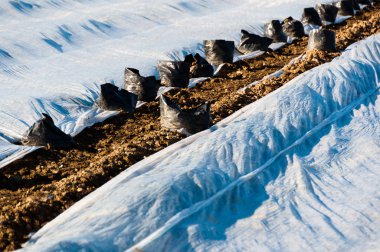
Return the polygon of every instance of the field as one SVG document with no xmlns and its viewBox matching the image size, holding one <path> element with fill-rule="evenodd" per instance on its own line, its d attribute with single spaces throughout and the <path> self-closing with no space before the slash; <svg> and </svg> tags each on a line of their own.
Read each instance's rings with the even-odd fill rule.
<svg viewBox="0 0 380 252">
<path fill-rule="evenodd" d="M 380 4 L 363 5 L 352 17 L 338 17 L 337 22 L 323 26 L 336 34 L 336 50 L 332 52 L 307 48 L 310 39 L 306 36 L 288 43 L 276 44 L 274 49 L 242 57 L 235 51 L 234 62 L 224 64 L 212 78 L 190 80 L 198 84 L 185 88 L 161 88 L 165 95 L 184 109 L 191 109 L 206 101 L 211 104 L 211 127 L 191 136 L 161 127 L 160 101 L 139 103 L 134 113 L 105 110 L 99 106 L 100 84 L 108 82 L 122 88 L 124 67 L 136 67 L 144 75 L 160 77 L 155 66 L 158 60 L 183 60 L 188 53 L 206 55 L 201 40 L 221 38 L 232 40 L 238 45 L 240 28 L 262 35 L 265 21 L 291 16 L 300 20 L 303 8 L 315 5 L 319 1 L 274 1 L 271 5 L 255 1 L 158 1 L 152 4 L 145 1 L 98 1 L 51 1 L 33 2 L 11 1 L 0 4 L 0 18 L 6 23 L 0 27 L 6 33 L 0 43 L 1 90 L 0 123 L 0 250 L 13 250 L 23 246 L 25 251 L 120 251 L 294 251 L 377 251 L 380 238 L 379 220 L 380 196 L 377 188 L 380 146 L 379 130 L 380 20 Z M 74 137 L 75 147 L 62 149 L 49 146 L 21 146 L 19 141 L 31 125 L 40 118 L 42 113 L 49 113 L 60 130 Z M 6 21 L 19 15 L 23 21 Z"/>
</svg>

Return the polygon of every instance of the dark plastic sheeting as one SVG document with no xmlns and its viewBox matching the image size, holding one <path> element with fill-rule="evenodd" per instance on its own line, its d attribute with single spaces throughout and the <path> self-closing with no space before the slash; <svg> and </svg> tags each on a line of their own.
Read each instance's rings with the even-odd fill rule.
<svg viewBox="0 0 380 252">
<path fill-rule="evenodd" d="M 114 85 L 109 83 L 101 85 L 101 91 L 99 105 L 102 109 L 107 110 L 120 110 L 125 111 L 129 113 L 133 113 L 135 111 L 138 98 L 138 96 L 123 89 L 120 89 Z"/>
<path fill-rule="evenodd" d="M 212 65 L 205 59 L 202 57 L 197 53 L 194 56 L 190 54 L 186 56 L 184 61 L 189 63 L 191 65 L 190 70 L 190 77 L 192 78 L 211 77 L 214 75 L 214 69 Z"/>
<path fill-rule="evenodd" d="M 371 5 L 371 4 L 370 0 L 357 0 L 355 1 L 359 4 L 366 5 Z M 373 2 L 377 2 L 379 1 L 375 1 Z"/>
<path fill-rule="evenodd" d="M 22 137 L 21 144 L 29 146 L 47 146 L 49 145 L 54 148 L 69 148 L 73 146 L 74 142 L 71 136 L 66 134 L 57 127 L 56 127 L 52 118 L 48 115 L 43 113 L 43 118 L 34 123 L 23 138 Z"/>
<path fill-rule="evenodd" d="M 335 32 L 329 30 L 321 29 L 319 30 L 312 30 L 312 31 L 309 35 L 308 50 L 315 49 L 327 51 L 336 51 L 336 37 Z"/>
<path fill-rule="evenodd" d="M 264 25 L 264 36 L 269 38 L 273 40 L 273 42 L 287 42 L 287 38 L 284 32 L 283 31 L 282 26 L 279 20 L 272 20 L 272 21 Z"/>
<path fill-rule="evenodd" d="M 175 87 L 184 88 L 188 87 L 190 76 L 190 65 L 188 62 L 182 61 L 160 61 L 158 64 L 158 69 L 161 80 L 161 84 L 168 87 Z"/>
<path fill-rule="evenodd" d="M 345 16 L 353 16 L 355 12 L 354 11 L 353 4 L 352 0 L 344 0 L 336 3 L 335 5 L 338 9 L 338 15 Z"/>
<path fill-rule="evenodd" d="M 242 35 L 241 38 L 240 42 L 238 46 L 238 51 L 239 51 L 244 54 L 249 53 L 260 50 L 263 51 L 267 51 L 270 45 L 274 41 L 271 39 L 266 37 L 262 37 L 258 35 L 249 33 L 245 30 L 241 30 Z"/>
<path fill-rule="evenodd" d="M 316 9 L 320 17 L 321 17 L 322 21 L 334 23 L 336 19 L 338 12 L 338 8 L 335 6 L 331 4 L 317 4 L 316 7 Z"/>
<path fill-rule="evenodd" d="M 124 78 L 125 76 L 125 84 L 124 88 L 128 91 L 137 95 L 139 100 L 147 102 L 152 101 L 157 97 L 157 93 L 160 86 L 159 83 L 154 76 L 144 77 L 142 77 L 137 69 L 130 68 L 126 68 L 125 71 Z"/>
<path fill-rule="evenodd" d="M 233 63 L 233 58 L 234 54 L 235 46 L 233 41 L 219 40 L 205 40 L 203 43 L 207 61 L 211 64 L 216 66 L 220 65 L 224 63 Z"/>
<path fill-rule="evenodd" d="M 183 110 L 175 103 L 168 98 L 163 95 L 160 98 L 160 110 L 161 126 L 168 129 L 172 130 L 176 130 L 185 129 L 188 133 L 193 134 L 205 130 L 209 128 L 211 124 L 210 103 L 207 102 L 196 108 L 187 110 Z"/>
<path fill-rule="evenodd" d="M 356 0 L 352 0 L 352 2 L 354 10 L 355 10 L 359 11 L 360 9 L 360 7 Z"/>
<path fill-rule="evenodd" d="M 299 39 L 305 36 L 305 32 L 303 24 L 299 21 L 292 18 L 293 17 L 289 17 L 282 22 L 282 27 L 285 34 L 292 39 Z"/>
<path fill-rule="evenodd" d="M 302 17 L 302 23 L 307 24 L 319 26 L 322 26 L 322 21 L 318 13 L 315 8 L 311 7 L 309 8 L 305 8 Z"/>
</svg>

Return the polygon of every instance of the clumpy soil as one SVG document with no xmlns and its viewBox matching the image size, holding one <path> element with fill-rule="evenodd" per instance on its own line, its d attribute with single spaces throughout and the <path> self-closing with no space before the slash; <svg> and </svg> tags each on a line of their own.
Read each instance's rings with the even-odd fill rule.
<svg viewBox="0 0 380 252">
<path fill-rule="evenodd" d="M 41 149 L 0 170 L 0 251 L 9 251 L 19 248 L 28 238 L 30 233 L 34 232 L 79 200 L 137 162 L 184 138 L 181 134 L 160 128 L 159 103 L 151 102 L 140 108 L 133 115 L 122 114 L 85 130 L 74 139 L 79 145 L 70 150 Z M 173 89 L 167 95 L 184 108 L 191 108 L 208 99 L 212 104 L 211 111 L 214 124 L 243 107 L 257 100 L 284 85 L 292 79 L 306 71 L 331 60 L 340 54 L 312 50 L 306 53 L 307 38 L 302 39 L 275 52 L 268 52 L 257 58 L 226 65 L 220 75 L 201 83 L 192 89 Z M 363 39 L 380 31 L 380 4 L 376 5 L 341 24 L 327 27 L 337 32 L 337 46 L 339 51 L 343 50 L 352 43 Z M 262 80 L 262 78 L 282 69 L 284 73 L 278 77 Z M 240 90 L 249 84 L 259 80 L 258 85 Z M 292 64 L 288 63 L 298 57 Z"/>
</svg>

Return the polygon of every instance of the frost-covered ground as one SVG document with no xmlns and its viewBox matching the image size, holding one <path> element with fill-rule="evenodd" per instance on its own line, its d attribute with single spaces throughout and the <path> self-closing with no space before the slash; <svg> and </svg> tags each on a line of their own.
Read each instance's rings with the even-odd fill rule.
<svg viewBox="0 0 380 252">
<path fill-rule="evenodd" d="M 212 128 L 182 141 L 135 165 L 76 204 L 36 233 L 26 245 L 25 251 L 125 251 L 356 251 L 380 251 L 380 192 L 378 188 L 380 177 L 380 94 L 379 90 L 380 62 L 380 34 L 353 45 L 337 59 L 303 74 L 275 92 L 241 110 Z"/>
<path fill-rule="evenodd" d="M 244 28 L 250 31 L 262 33 L 263 24 L 272 19 L 281 19 L 291 15 L 300 19 L 303 7 L 314 6 L 319 0 L 276 0 L 272 1 L 250 0 L 193 0 L 189 1 L 171 0 L 142 1 L 130 0 L 5 0 L 0 2 L 0 82 L 0 167 L 36 148 L 14 146 L 10 142 L 18 141 L 31 125 L 40 118 L 42 112 L 48 113 L 65 132 L 74 135 L 78 133 L 85 127 L 114 114 L 92 108 L 99 93 L 99 85 L 105 82 L 112 82 L 119 86 L 123 85 L 123 70 L 126 66 L 138 68 L 146 75 L 157 74 L 155 67 L 158 60 L 173 59 L 182 59 L 184 54 L 191 52 L 201 52 L 203 39 L 229 39 L 238 41 L 240 29 Z"/>
</svg>

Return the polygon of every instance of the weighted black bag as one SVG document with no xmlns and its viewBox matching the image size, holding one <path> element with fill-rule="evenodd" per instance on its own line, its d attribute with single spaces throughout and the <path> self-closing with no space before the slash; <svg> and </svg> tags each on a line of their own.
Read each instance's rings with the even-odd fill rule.
<svg viewBox="0 0 380 252">
<path fill-rule="evenodd" d="M 211 64 L 216 66 L 225 63 L 233 63 L 233 58 L 234 54 L 235 46 L 233 41 L 219 40 L 204 40 L 203 44 L 207 61 Z"/>
<path fill-rule="evenodd" d="M 128 91 L 137 95 L 139 100 L 142 101 L 149 102 L 155 100 L 159 87 L 159 83 L 154 76 L 144 77 L 140 76 L 139 70 L 132 68 L 125 68 L 125 75 L 124 73 L 125 81 L 124 88 Z"/>
<path fill-rule="evenodd" d="M 193 56 L 194 55 L 190 54 L 185 57 L 185 62 L 187 62 L 191 64 L 190 71 L 190 77 L 192 78 L 211 77 L 212 77 L 214 73 L 214 69 L 212 65 L 207 62 L 207 60 L 206 60 L 197 53 Z"/>
<path fill-rule="evenodd" d="M 354 11 L 353 4 L 352 0 L 344 0 L 336 3 L 335 5 L 338 9 L 338 14 L 342 16 L 352 16 L 354 15 Z"/>
<path fill-rule="evenodd" d="M 309 8 L 305 8 L 302 17 L 302 23 L 307 24 L 319 26 L 322 26 L 322 22 L 321 18 L 315 8 L 311 7 Z"/>
<path fill-rule="evenodd" d="M 356 0 L 352 0 L 353 9 L 357 11 L 361 10 L 360 9 L 360 7 Z"/>
<path fill-rule="evenodd" d="M 185 56 L 184 62 L 186 62 L 191 65 L 194 63 L 195 63 L 195 59 L 193 55 L 191 54 L 189 54 Z"/>
<path fill-rule="evenodd" d="M 315 29 L 314 30 L 313 29 L 309 35 L 308 47 L 308 51 L 309 50 L 315 49 L 327 51 L 332 51 L 332 52 L 336 51 L 336 44 L 335 40 L 336 40 L 335 32 L 331 31 L 332 30 L 318 29 L 320 30 Z"/>
<path fill-rule="evenodd" d="M 54 125 L 53 119 L 47 114 L 43 113 L 43 118 L 34 123 L 31 128 L 30 128 L 20 142 L 24 145 L 33 146 L 45 146 L 49 145 L 55 148 L 69 148 L 73 146 L 74 142 L 71 136 L 66 134 Z"/>
<path fill-rule="evenodd" d="M 331 4 L 317 4 L 316 7 L 316 9 L 318 13 L 322 20 L 322 21 L 334 23 L 336 19 L 338 12 L 338 8 Z"/>
<path fill-rule="evenodd" d="M 159 61 L 158 65 L 158 69 L 161 80 L 161 84 L 168 87 L 175 87 L 184 88 L 188 87 L 190 76 L 190 65 L 188 62 L 182 61 Z"/>
<path fill-rule="evenodd" d="M 129 113 L 133 113 L 135 111 L 138 98 L 138 96 L 123 89 L 120 89 L 116 86 L 107 82 L 106 84 L 101 85 L 101 91 L 99 105 L 102 109 L 107 110 L 121 110 L 125 111 Z"/>
<path fill-rule="evenodd" d="M 264 36 L 273 40 L 273 42 L 277 43 L 278 42 L 287 42 L 287 38 L 283 31 L 281 24 L 279 20 L 272 20 L 272 21 L 264 25 Z"/>
<path fill-rule="evenodd" d="M 196 108 L 187 110 L 183 110 L 175 103 L 168 98 L 161 94 L 160 99 L 160 110 L 161 126 L 168 129 L 172 130 L 176 130 L 185 129 L 188 133 L 193 134 L 204 130 L 209 128 L 211 123 L 210 105 L 209 101 Z"/>
<path fill-rule="evenodd" d="M 355 1 L 359 4 L 366 5 L 371 5 L 371 4 L 370 0 L 357 0 Z"/>
<path fill-rule="evenodd" d="M 305 36 L 304 26 L 303 25 L 300 21 L 296 20 L 291 17 L 287 17 L 282 23 L 282 27 L 285 34 L 292 39 L 299 39 Z"/>
<path fill-rule="evenodd" d="M 237 50 L 244 54 L 249 53 L 260 50 L 263 51 L 267 51 L 269 46 L 274 41 L 271 39 L 266 37 L 262 37 L 258 35 L 249 33 L 245 30 L 241 30 L 242 36 Z"/>
</svg>

